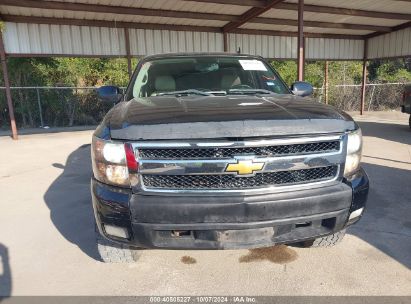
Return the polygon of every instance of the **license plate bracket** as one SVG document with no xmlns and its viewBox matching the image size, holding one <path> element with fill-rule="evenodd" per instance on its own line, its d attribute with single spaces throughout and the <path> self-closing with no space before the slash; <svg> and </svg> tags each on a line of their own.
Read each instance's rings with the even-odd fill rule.
<svg viewBox="0 0 411 304">
<path fill-rule="evenodd" d="M 245 229 L 237 230 L 230 230 L 222 231 L 218 233 L 218 239 L 220 242 L 233 243 L 252 243 L 271 240 L 275 236 L 275 231 L 274 227 L 266 227 L 262 228 Z"/>
</svg>

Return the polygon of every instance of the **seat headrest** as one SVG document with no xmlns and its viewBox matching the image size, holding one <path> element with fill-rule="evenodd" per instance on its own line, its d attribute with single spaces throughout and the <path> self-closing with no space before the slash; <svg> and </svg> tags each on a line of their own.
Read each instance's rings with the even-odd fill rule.
<svg viewBox="0 0 411 304">
<path fill-rule="evenodd" d="M 221 80 L 221 88 L 225 90 L 230 89 L 232 86 L 241 84 L 240 78 L 237 75 L 233 74 L 229 73 L 231 74 L 223 74 Z"/>
<path fill-rule="evenodd" d="M 157 76 L 155 79 L 155 90 L 158 92 L 175 91 L 176 89 L 176 84 L 175 80 L 172 76 L 166 75 L 162 75 L 164 76 Z"/>
</svg>

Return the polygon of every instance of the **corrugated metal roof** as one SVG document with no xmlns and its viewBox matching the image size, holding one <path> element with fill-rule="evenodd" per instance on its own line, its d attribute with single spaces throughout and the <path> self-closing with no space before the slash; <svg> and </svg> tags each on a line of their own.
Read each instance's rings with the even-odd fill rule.
<svg viewBox="0 0 411 304">
<path fill-rule="evenodd" d="M 337 0 L 306 0 L 303 2 L 307 5 L 314 5 L 334 7 L 363 10 L 384 12 L 403 13 L 411 13 L 411 6 L 407 0 L 400 1 L 396 0 L 343 0 L 345 1 Z M 298 0 L 287 0 L 284 2 L 293 3 L 298 3 Z"/>
<path fill-rule="evenodd" d="M 330 28 L 307 27 L 307 26 L 303 28 L 306 32 L 315 33 L 335 34 L 356 35 L 365 35 L 371 33 L 371 31 L 363 30 L 340 29 Z"/>
<path fill-rule="evenodd" d="M 305 32 L 316 33 L 325 33 L 355 35 L 363 35 L 371 33 L 371 31 L 361 30 L 341 29 L 329 28 L 325 28 L 311 27 L 305 26 L 304 29 Z M 241 28 L 254 29 L 265 30 L 280 31 L 284 31 L 297 32 L 298 29 L 297 26 L 280 25 L 264 24 L 250 23 L 241 26 Z"/>
<path fill-rule="evenodd" d="M 118 14 L 104 14 L 100 13 L 63 10 L 29 8 L 4 5 L 0 7 L 1 14 L 32 16 L 62 18 L 70 18 L 98 20 L 111 20 L 131 22 L 154 23 L 182 25 L 192 25 L 221 27 L 229 22 L 227 21 L 219 21 L 198 19 L 178 18 L 172 18 Z M 51 0 L 55 2 L 65 2 L 128 7 L 194 12 L 234 15 L 240 15 L 247 11 L 250 7 L 244 6 L 177 0 L 72 0 L 68 1 L 56 0 Z M 306 0 L 305 3 L 308 4 L 331 6 L 355 9 L 359 9 L 403 13 L 411 13 L 411 5 L 405 1 L 382 0 L 377 1 L 373 0 L 349 0 L 345 1 L 335 0 Z M 314 21 L 385 26 L 392 27 L 405 22 L 407 20 L 400 20 L 377 18 L 353 16 L 309 12 L 305 11 L 304 16 L 305 21 Z M 297 11 L 293 10 L 278 9 L 274 8 L 261 15 L 261 17 L 297 20 Z M 328 33 L 341 33 L 341 30 L 323 29 Z M 288 0 L 287 3 L 296 3 L 298 0 Z M 253 25 L 248 28 L 258 28 Z M 266 29 L 266 26 L 262 26 L 261 29 Z"/>
<path fill-rule="evenodd" d="M 239 28 L 252 29 L 266 30 L 279 31 L 290 31 L 295 32 L 297 28 L 298 27 L 286 25 L 263 24 L 258 23 L 247 23 L 243 25 Z"/>
<path fill-rule="evenodd" d="M 67 1 L 51 0 L 57 2 L 66 2 L 83 3 L 97 5 L 107 5 L 116 6 L 133 7 L 140 8 L 161 9 L 166 10 L 189 11 L 195 12 L 214 13 L 221 13 L 233 15 L 240 15 L 250 8 L 245 6 L 230 5 L 226 5 L 211 3 L 197 2 L 193 1 L 171 0 L 73 0 Z"/>
<path fill-rule="evenodd" d="M 221 27 L 227 23 L 224 21 L 196 19 L 162 17 L 150 16 L 128 15 L 105 13 L 82 12 L 78 12 L 58 10 L 49 10 L 33 9 L 4 6 L 0 6 L 0 11 L 7 14 L 29 16 L 44 17 L 78 19 L 99 20 L 125 22 L 148 23 L 171 24 L 201 26 Z"/>
<path fill-rule="evenodd" d="M 304 14 L 304 21 L 316 21 L 327 22 L 342 23 L 361 24 L 368 25 L 391 26 L 395 26 L 402 23 L 406 22 L 407 20 L 386 19 L 356 16 L 338 15 L 334 14 L 309 12 L 305 11 Z M 261 15 L 261 17 L 287 19 L 297 20 L 298 16 L 297 11 L 278 9 L 272 9 Z"/>
<path fill-rule="evenodd" d="M 10 53 L 59 54 L 98 55 L 123 55 L 125 51 L 124 43 L 124 31 L 120 29 L 62 25 L 56 26 L 7 22 L 5 35 L 7 39 L 6 48 Z M 135 41 L 130 41 L 133 55 L 145 55 L 153 52 L 172 51 L 222 51 L 222 34 L 186 31 L 182 32 L 171 31 L 166 30 L 157 30 L 129 29 Z M 203 26 L 221 29 L 229 21 L 207 20 L 203 19 L 150 16 L 131 14 L 120 14 L 32 8 L 13 6 L 11 2 L 8 6 L 0 5 L 0 13 L 6 16 L 13 15 L 67 19 L 78 19 L 142 23 L 152 23 L 168 25 Z M 142 8 L 157 10 L 164 10 L 232 15 L 239 16 L 251 8 L 246 6 L 178 0 L 49 0 L 48 1 Z M 254 35 L 229 34 L 229 46 L 232 50 L 238 44 L 251 53 L 283 58 L 295 58 L 296 54 L 295 37 L 275 37 L 265 36 L 261 33 Z M 358 59 L 362 57 L 362 41 L 339 39 L 308 38 L 317 40 L 307 40 L 310 47 L 308 58 L 349 59 Z M 391 13 L 411 14 L 411 5 L 409 1 L 385 0 L 305 0 L 305 5 L 313 5 Z M 411 55 L 411 31 L 407 29 L 370 39 L 369 54 L 386 57 Z M 353 16 L 340 14 L 318 13 L 304 11 L 304 20 L 311 21 L 369 25 L 392 27 L 408 21 L 402 20 Z M 364 36 L 373 32 L 368 30 L 304 26 L 304 32 Z M 240 27 L 246 29 L 297 32 L 297 26 L 254 23 L 249 22 Z M 297 20 L 297 10 L 277 9 L 273 8 L 259 17 Z M 113 46 L 102 45 L 102 41 L 113 41 Z M 297 0 L 286 0 L 285 3 L 297 3 Z M 319 43 L 318 50 L 315 43 Z"/>
</svg>

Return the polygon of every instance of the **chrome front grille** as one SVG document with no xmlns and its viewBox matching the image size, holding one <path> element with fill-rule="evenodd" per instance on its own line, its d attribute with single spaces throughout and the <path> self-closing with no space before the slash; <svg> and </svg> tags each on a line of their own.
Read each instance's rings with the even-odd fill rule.
<svg viewBox="0 0 411 304">
<path fill-rule="evenodd" d="M 267 157 L 293 155 L 299 155 L 313 153 L 326 153 L 339 151 L 340 147 L 340 140 L 335 140 L 333 141 L 328 141 L 311 143 L 297 144 L 292 144 L 273 146 L 251 147 L 239 147 L 235 148 L 225 147 L 212 147 L 196 148 L 152 149 L 144 148 L 139 150 L 139 157 L 143 159 L 170 159 L 174 160 L 181 159 L 192 159 L 225 158 L 230 158 L 236 155 L 254 155 L 260 157 Z"/>
<path fill-rule="evenodd" d="M 215 193 L 227 191 L 242 192 L 253 190 L 265 191 L 268 187 L 272 191 L 280 191 L 286 187 L 299 186 L 331 182 L 341 179 L 341 174 L 345 160 L 346 134 L 327 136 L 239 141 L 177 142 L 173 141 L 151 142 L 138 142 L 132 143 L 139 162 L 139 175 L 135 180 L 133 187 L 136 191 L 151 192 L 208 192 Z M 243 171 L 242 165 L 248 167 Z"/>
<path fill-rule="evenodd" d="M 322 167 L 309 169 L 261 173 L 257 173 L 253 176 L 245 177 L 238 177 L 234 175 L 172 175 L 144 175 L 143 178 L 144 185 L 149 188 L 164 189 L 172 189 L 179 190 L 183 189 L 192 190 L 222 190 L 245 189 L 263 188 L 278 185 L 287 185 L 322 181 L 332 179 L 336 176 L 338 170 L 337 166 Z"/>
</svg>

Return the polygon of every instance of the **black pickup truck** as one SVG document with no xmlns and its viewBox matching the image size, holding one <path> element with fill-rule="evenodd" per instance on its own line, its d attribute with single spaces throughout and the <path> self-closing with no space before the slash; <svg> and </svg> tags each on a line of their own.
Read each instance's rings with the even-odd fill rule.
<svg viewBox="0 0 411 304">
<path fill-rule="evenodd" d="M 369 187 L 367 175 L 360 166 L 362 139 L 358 125 L 345 113 L 310 99 L 313 89 L 307 82 L 296 82 L 289 89 L 271 66 L 260 57 L 235 54 L 166 54 L 146 57 L 140 61 L 124 95 L 116 86 L 104 86 L 97 90 L 100 98 L 115 105 L 107 114 L 94 133 L 92 141 L 92 158 L 94 175 L 91 181 L 91 190 L 96 222 L 97 244 L 102 260 L 109 262 L 135 260 L 142 248 L 207 249 L 255 248 L 279 244 L 296 244 L 307 247 L 333 245 L 343 238 L 346 227 L 360 219 L 365 206 Z"/>
</svg>

